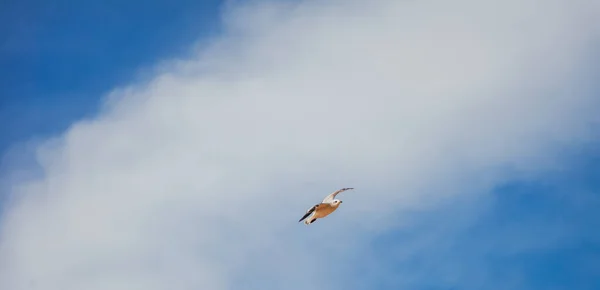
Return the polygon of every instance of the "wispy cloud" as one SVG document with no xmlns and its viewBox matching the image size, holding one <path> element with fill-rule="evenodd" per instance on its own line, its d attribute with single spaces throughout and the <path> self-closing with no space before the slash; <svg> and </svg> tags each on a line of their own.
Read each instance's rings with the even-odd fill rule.
<svg viewBox="0 0 600 290">
<path fill-rule="evenodd" d="M 124 289 L 329 289 L 343 285 L 328 275 L 345 254 L 361 250 L 375 233 L 412 224 L 409 220 L 398 221 L 387 217 L 437 205 L 446 199 L 474 199 L 514 175 L 537 174 L 552 165 L 561 147 L 578 145 L 590 139 L 589 124 L 598 125 L 597 100 L 586 89 L 587 60 L 594 52 L 589 42 L 598 39 L 599 20 L 591 14 L 592 1 L 512 1 L 492 4 L 473 1 L 446 3 L 391 1 L 351 1 L 259 2 L 232 6 L 224 16 L 225 33 L 192 57 L 161 66 L 152 80 L 116 90 L 107 99 L 106 107 L 99 116 L 78 122 L 49 146 L 41 146 L 38 155 L 44 176 L 15 185 L 10 196 L 14 199 L 3 217 L 0 247 L 0 288 L 5 289 Z M 329 218 L 307 227 L 296 224 L 298 217 L 314 202 L 341 186 L 354 186 L 356 190 L 343 195 L 344 207 Z"/>
</svg>

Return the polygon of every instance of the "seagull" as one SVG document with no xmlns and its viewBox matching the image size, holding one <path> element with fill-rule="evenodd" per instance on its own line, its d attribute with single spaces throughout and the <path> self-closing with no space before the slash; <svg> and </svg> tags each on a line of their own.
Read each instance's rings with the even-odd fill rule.
<svg viewBox="0 0 600 290">
<path fill-rule="evenodd" d="M 332 193 L 325 197 L 321 203 L 315 205 L 308 209 L 306 213 L 299 221 L 300 222 L 304 220 L 304 224 L 308 225 L 314 222 L 319 218 L 323 218 L 327 216 L 337 209 L 343 201 L 334 198 L 339 194 L 344 191 L 354 189 L 352 188 L 342 188 Z"/>
</svg>

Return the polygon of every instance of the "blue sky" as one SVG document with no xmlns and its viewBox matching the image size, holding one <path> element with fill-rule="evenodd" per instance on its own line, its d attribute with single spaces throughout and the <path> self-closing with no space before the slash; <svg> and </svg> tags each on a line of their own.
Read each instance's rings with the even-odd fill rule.
<svg viewBox="0 0 600 290">
<path fill-rule="evenodd" d="M 133 256 L 143 261 L 164 261 L 165 268 L 173 263 L 173 270 L 140 270 L 140 277 L 165 275 L 165 282 L 183 275 L 181 287 L 213 285 L 214 289 L 278 289 L 277 287 L 311 285 L 311 281 L 326 281 L 319 284 L 323 289 L 600 289 L 600 141 L 596 112 L 600 87 L 590 81 L 597 76 L 595 69 L 589 69 L 599 59 L 598 53 L 584 56 L 583 66 L 573 65 L 575 73 L 563 77 L 561 68 L 554 75 L 543 70 L 523 56 L 560 38 L 550 33 L 522 53 L 505 56 L 486 45 L 495 35 L 460 30 L 462 22 L 457 22 L 456 39 L 445 39 L 445 32 L 432 32 L 432 38 L 440 36 L 440 43 L 412 35 L 410 21 L 417 27 L 435 31 L 436 14 L 416 20 L 407 15 L 391 18 L 422 48 L 412 50 L 407 44 L 398 45 L 408 55 L 441 43 L 448 44 L 450 51 L 462 51 L 451 43 L 473 34 L 477 42 L 467 42 L 467 48 L 480 44 L 489 54 L 465 53 L 468 57 L 499 57 L 483 64 L 496 65 L 500 72 L 511 57 L 523 58 L 524 75 L 536 75 L 542 80 L 528 87 L 530 78 L 508 74 L 510 77 L 497 77 L 475 59 L 463 79 L 451 68 L 453 60 L 443 53 L 433 53 L 415 69 L 390 73 L 376 66 L 397 60 L 385 48 L 374 57 L 356 61 L 352 54 L 337 47 L 339 53 L 311 63 L 312 55 L 328 55 L 318 41 L 305 41 L 304 34 L 323 40 L 319 30 L 311 30 L 311 24 L 338 20 L 375 45 L 398 36 L 392 34 L 360 33 L 365 26 L 355 26 L 336 17 L 334 4 L 289 4 L 234 10 L 222 24 L 223 1 L 126 1 L 114 4 L 69 1 L 5 1 L 0 5 L 0 150 L 5 156 L 28 141 L 63 135 L 65 144 L 47 154 L 52 162 L 43 165 L 42 183 L 62 188 L 29 193 L 33 197 L 44 191 L 58 206 L 44 208 L 73 239 L 53 251 L 60 253 L 69 247 L 85 251 L 102 247 L 84 239 L 90 249 L 73 242 L 91 225 L 119 224 L 103 213 L 115 210 L 111 216 L 140 214 L 139 223 L 130 226 L 144 228 L 138 232 L 141 240 L 155 236 L 140 225 L 150 220 L 170 235 L 183 241 L 160 240 L 148 247 L 148 253 L 160 248 L 164 256 L 143 255 L 145 248 Z M 349 181 L 372 192 L 373 199 L 390 199 L 384 223 L 378 217 L 358 218 L 376 206 L 366 198 L 352 201 L 352 194 L 344 195 L 344 207 L 332 217 L 315 223 L 316 232 L 296 224 L 276 223 L 276 229 L 266 229 L 273 216 L 263 216 L 251 209 L 242 209 L 258 215 L 258 224 L 246 227 L 247 218 L 220 216 L 213 220 L 226 230 L 212 230 L 211 222 L 181 226 L 183 221 L 212 217 L 212 208 L 207 205 L 217 198 L 192 194 L 171 197 L 150 193 L 141 200 L 127 192 L 206 190 L 194 187 L 195 171 L 208 180 L 224 178 L 220 185 L 205 185 L 215 192 L 244 192 L 244 195 L 271 201 L 271 195 L 259 196 L 261 191 L 284 191 L 295 185 L 302 197 L 286 197 L 293 210 L 276 211 L 293 220 L 332 188 Z M 184 69 L 167 74 L 156 86 L 133 92 L 142 97 L 114 105 L 112 113 L 94 123 L 78 123 L 83 118 L 95 116 L 105 96 L 115 89 L 142 82 L 139 79 L 164 59 L 189 59 L 194 44 L 230 35 L 247 37 L 224 37 L 224 50 L 209 50 L 205 61 L 215 78 L 229 73 L 231 84 L 219 88 L 219 82 L 205 86 L 199 76 Z M 34 220 L 39 203 L 7 204 L 7 212 L 15 214 L 2 216 L 6 230 L 0 237 L 9 241 L 0 247 L 0 271 L 27 260 L 35 270 L 15 267 L 15 278 L 7 285 L 22 285 L 22 280 L 50 281 L 48 285 L 85 285 L 97 279 L 70 284 L 68 271 L 47 271 L 44 261 L 7 251 L 11 245 L 30 244 L 16 238 L 36 237 L 26 230 L 40 227 Z M 493 81 L 480 81 L 494 90 L 480 114 L 453 114 L 463 108 L 479 108 L 480 103 L 464 96 L 482 93 L 469 91 L 456 99 L 437 92 L 470 86 L 473 79 L 489 77 Z M 287 114 L 274 115 L 288 125 L 270 128 L 272 122 L 260 118 L 272 112 L 262 102 L 266 79 L 282 85 L 266 93 L 286 97 L 273 97 L 268 104 L 278 104 Z M 407 120 L 412 110 L 393 112 L 390 97 L 418 92 L 425 86 L 421 97 L 409 101 L 423 117 Z M 336 114 L 338 106 L 351 112 L 373 111 L 348 121 L 353 126 L 366 123 L 365 130 L 350 128 Z M 81 228 L 62 219 L 76 212 L 99 211 Z M 115 193 L 109 202 L 97 197 L 105 193 L 87 194 L 70 192 L 94 191 L 104 180 Z M 181 171 L 142 170 L 118 159 L 107 165 L 103 161 L 118 155 L 141 168 L 182 167 Z M 341 247 L 331 261 L 308 256 L 311 248 L 317 252 Z M 19 158 L 5 157 L 1 173 L 8 175 L 19 166 Z M 348 95 L 347 99 L 324 99 L 324 102 L 297 96 L 296 94 Z M 357 138 L 356 145 L 339 150 L 338 135 Z M 127 189 L 132 182 L 109 176 L 111 171 L 149 185 Z M 198 278 L 180 269 L 198 270 L 205 263 L 215 267 Z M 301 60 L 282 69 L 298 70 L 288 74 L 281 72 L 288 48 L 291 56 Z M 298 266 L 322 261 L 324 267 L 291 274 Z M 579 97 L 552 99 L 547 90 L 572 92 Z M 238 123 L 222 117 L 245 114 L 247 108 L 258 111 Z M 380 132 L 409 131 L 398 140 L 376 135 Z M 241 149 L 226 151 L 230 143 L 243 143 L 256 151 L 241 152 Z M 346 46 L 353 37 L 337 31 L 333 38 Z M 324 74 L 304 73 L 304 66 L 323 66 Z M 91 258 L 82 262 L 91 269 L 100 269 L 105 265 Z M 495 107 L 515 115 L 508 121 L 495 115 Z M 436 107 L 421 101 L 429 96 L 449 106 Z M 281 134 L 266 146 L 252 139 Z M 564 48 L 565 52 L 547 56 L 556 60 L 574 51 L 593 51 Z M 446 86 L 443 81 L 428 81 L 446 75 L 458 76 Z M 355 76 L 347 73 L 357 66 L 372 74 Z M 170 157 L 165 162 L 146 160 L 150 154 Z M 220 113 L 222 102 L 243 102 Z M 503 97 L 513 92 L 532 92 L 522 98 Z M 373 84 L 346 88 L 347 83 L 372 81 Z M 341 237 L 330 236 L 328 227 L 339 227 Z M 197 134 L 200 143 L 178 144 Z M 477 126 L 478 120 L 489 120 L 491 130 Z M 198 265 L 179 256 L 207 259 Z M 350 94 L 374 93 L 373 101 Z M 598 33 L 579 42 L 598 43 Z M 214 167 L 196 169 L 194 162 L 206 162 Z M 196 226 L 207 233 L 198 237 L 190 234 Z M 432 197 L 447 187 L 449 194 L 439 199 Z M 195 148 L 206 154 L 197 161 L 193 156 Z M 221 276 L 231 288 L 215 286 Z M 248 262 L 263 257 L 264 268 Z M 239 101 L 246 93 L 257 100 L 249 102 Z M 538 41 L 538 37 L 516 38 L 520 42 Z M 181 246 L 181 254 L 161 247 Z M 244 179 L 244 170 L 261 172 Z M 539 23 L 554 23 L 551 13 Z M 333 125 L 312 124 L 312 119 L 329 122 Z M 152 180 L 187 178 L 171 183 Z M 226 132 L 247 137 L 240 142 Z M 128 121 L 129 116 L 142 116 L 142 121 Z M 416 139 L 413 149 L 404 136 Z M 426 67 L 430 62 L 442 63 L 441 67 Z M 258 242 L 259 231 L 269 242 Z M 266 131 L 248 129 L 252 123 Z M 253 246 L 241 246 L 233 241 L 244 241 Z M 426 124 L 442 124 L 438 131 Z M 190 123 L 190 129 L 172 120 Z M 210 254 L 195 248 L 210 247 Z M 298 75 L 309 77 L 297 84 Z M 160 210 L 148 205 L 161 202 Z M 205 240 L 201 237 L 215 235 L 221 237 Z M 416 163 L 404 170 L 402 163 Z M 401 87 L 390 83 L 412 83 Z M 13 229 L 16 239 L 7 238 Z M 261 76 L 263 69 L 274 73 Z M 340 237 L 356 238 L 352 243 Z M 301 143 L 310 136 L 314 142 Z M 328 110 L 314 109 L 323 104 Z M 352 221 L 343 220 L 353 213 Z"/>
<path fill-rule="evenodd" d="M 178 1 L 176 6 L 170 1 L 129 1 L 112 3 L 59 1 L 3 1 L 1 11 L 2 43 L 0 54 L 0 72 L 3 76 L 0 85 L 2 97 L 1 123 L 19 124 L 15 126 L 2 126 L 0 150 L 4 151 L 12 142 L 25 141 L 33 135 L 47 136 L 65 130 L 71 122 L 95 112 L 102 96 L 114 87 L 135 79 L 138 72 L 159 60 L 184 54 L 190 45 L 200 37 L 209 36 L 217 32 L 220 1 Z"/>
<path fill-rule="evenodd" d="M 453 201 L 454 205 L 434 214 L 417 215 L 417 221 L 410 231 L 400 229 L 387 231 L 373 240 L 366 255 L 358 254 L 346 260 L 352 270 L 345 268 L 334 273 L 350 278 L 343 284 L 347 287 L 361 289 L 396 289 L 400 287 L 414 289 L 597 289 L 600 285 L 597 262 L 600 254 L 600 235 L 596 230 L 600 224 L 597 209 L 600 204 L 599 185 L 600 164 L 596 147 L 569 159 L 564 170 L 552 172 L 539 179 L 513 180 L 496 188 L 489 196 L 483 197 L 484 202 L 469 199 Z M 418 273 L 421 278 L 406 283 L 394 273 L 403 272 Z M 432 240 L 422 238 L 423 232 L 438 232 L 441 227 L 444 234 L 434 235 Z M 416 243 L 422 243 L 419 250 L 407 255 L 402 248 L 414 248 Z M 453 221 L 457 219 L 470 221 L 457 228 Z M 425 257 L 436 256 L 435 264 Z M 473 214 L 473 206 L 481 207 Z"/>
</svg>

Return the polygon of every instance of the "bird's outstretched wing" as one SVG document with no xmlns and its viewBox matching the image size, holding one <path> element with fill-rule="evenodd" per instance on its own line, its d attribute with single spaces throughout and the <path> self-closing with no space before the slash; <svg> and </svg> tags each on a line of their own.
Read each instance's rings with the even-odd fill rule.
<svg viewBox="0 0 600 290">
<path fill-rule="evenodd" d="M 323 199 L 322 203 L 331 203 L 335 198 L 338 194 L 344 191 L 353 189 L 355 188 L 342 188 L 330 194 L 326 197 Z"/>
<path fill-rule="evenodd" d="M 300 222 L 307 218 L 310 215 L 318 208 L 319 204 L 318 204 L 316 205 L 315 205 L 309 209 L 308 209 L 306 213 L 299 221 Z"/>
</svg>

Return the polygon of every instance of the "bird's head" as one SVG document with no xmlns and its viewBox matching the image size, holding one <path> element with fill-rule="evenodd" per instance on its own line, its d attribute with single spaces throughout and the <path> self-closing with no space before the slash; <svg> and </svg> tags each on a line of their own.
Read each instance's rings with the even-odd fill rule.
<svg viewBox="0 0 600 290">
<path fill-rule="evenodd" d="M 335 199 L 333 201 L 333 205 L 335 206 L 339 206 L 342 202 L 341 200 Z"/>
</svg>

